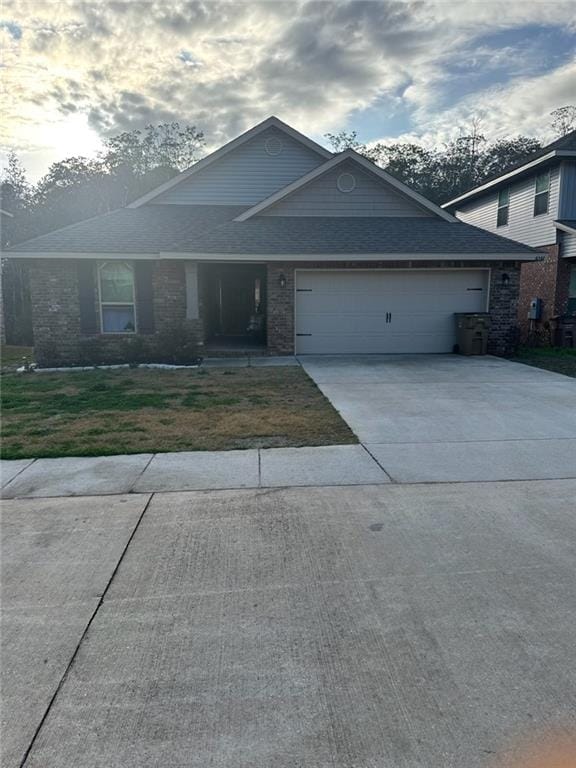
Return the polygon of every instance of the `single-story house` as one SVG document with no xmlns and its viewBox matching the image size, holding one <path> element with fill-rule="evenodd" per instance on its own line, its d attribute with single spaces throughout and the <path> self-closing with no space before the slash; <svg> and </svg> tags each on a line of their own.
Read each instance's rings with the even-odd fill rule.
<svg viewBox="0 0 576 768">
<path fill-rule="evenodd" d="M 125 208 L 54 231 L 10 248 L 7 257 L 29 260 L 35 346 L 40 365 L 85 361 L 98 348 L 98 355 L 120 362 L 138 342 L 148 356 L 162 357 L 167 346 L 194 341 L 203 355 L 249 349 L 275 355 L 318 353 L 450 353 L 455 343 L 454 312 L 491 312 L 489 352 L 506 355 L 516 343 L 520 264 L 538 258 L 534 249 L 458 220 L 352 150 L 334 154 L 272 116 Z"/>
<path fill-rule="evenodd" d="M 541 260 L 524 264 L 521 270 L 519 309 L 519 323 L 523 339 L 528 340 L 533 335 L 546 337 L 546 327 L 553 318 L 558 318 L 557 322 L 568 321 L 568 316 L 576 316 L 576 130 L 573 130 L 505 171 L 446 203 L 443 207 L 462 221 L 512 239 L 542 251 Z"/>
</svg>

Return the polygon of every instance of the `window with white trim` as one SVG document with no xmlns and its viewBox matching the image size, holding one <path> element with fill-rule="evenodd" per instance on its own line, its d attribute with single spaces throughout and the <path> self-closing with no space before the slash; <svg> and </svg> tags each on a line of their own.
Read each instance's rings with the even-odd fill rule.
<svg viewBox="0 0 576 768">
<path fill-rule="evenodd" d="M 103 333 L 134 333 L 136 328 L 135 291 L 134 268 L 129 262 L 110 262 L 100 263 L 98 270 L 98 277 L 100 308 L 101 328 Z"/>
<path fill-rule="evenodd" d="M 508 225 L 509 209 L 509 188 L 507 187 L 498 192 L 497 224 L 497 227 Z"/>
<path fill-rule="evenodd" d="M 550 178 L 550 171 L 536 175 L 535 186 L 534 211 L 534 216 L 542 215 L 548 212 L 549 202 Z"/>
</svg>

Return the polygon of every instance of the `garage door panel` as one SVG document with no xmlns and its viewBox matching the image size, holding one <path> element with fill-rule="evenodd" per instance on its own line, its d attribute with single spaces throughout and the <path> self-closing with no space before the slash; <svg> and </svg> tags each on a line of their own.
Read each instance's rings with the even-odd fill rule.
<svg viewBox="0 0 576 768">
<path fill-rule="evenodd" d="M 333 270 L 329 271 L 296 271 L 296 348 L 298 353 L 386 353 L 451 352 L 455 341 L 454 312 L 485 311 L 487 294 L 488 270 L 356 271 Z"/>
</svg>

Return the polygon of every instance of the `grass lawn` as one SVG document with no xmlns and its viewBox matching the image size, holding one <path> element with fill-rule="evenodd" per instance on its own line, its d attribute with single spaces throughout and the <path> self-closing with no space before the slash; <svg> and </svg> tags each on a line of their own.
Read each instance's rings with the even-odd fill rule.
<svg viewBox="0 0 576 768">
<path fill-rule="evenodd" d="M 33 360 L 33 347 L 25 347 L 4 345 L 0 351 L 0 363 L 2 370 L 14 370 L 23 365 L 25 358 L 29 361 Z"/>
<path fill-rule="evenodd" d="M 299 367 L 207 369 L 169 371 L 137 369 L 59 373 L 3 374 L 1 378 L 2 424 L 2 458 L 81 456 L 193 450 L 222 450 L 245 448 L 357 443 L 355 436 L 306 373 Z"/>
<path fill-rule="evenodd" d="M 536 348 L 532 349 L 521 349 L 518 354 L 513 360 L 519 362 L 576 378 L 576 349 L 572 348 Z"/>
</svg>

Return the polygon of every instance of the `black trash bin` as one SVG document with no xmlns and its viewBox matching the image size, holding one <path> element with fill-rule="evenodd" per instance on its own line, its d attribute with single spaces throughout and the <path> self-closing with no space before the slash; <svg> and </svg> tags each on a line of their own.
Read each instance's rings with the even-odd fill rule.
<svg viewBox="0 0 576 768">
<path fill-rule="evenodd" d="M 490 327 L 490 317 L 489 313 L 455 313 L 456 329 L 456 350 L 459 354 L 466 355 L 487 355 L 488 338 Z"/>
</svg>

